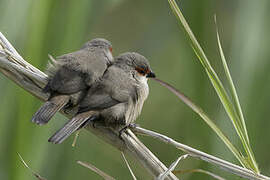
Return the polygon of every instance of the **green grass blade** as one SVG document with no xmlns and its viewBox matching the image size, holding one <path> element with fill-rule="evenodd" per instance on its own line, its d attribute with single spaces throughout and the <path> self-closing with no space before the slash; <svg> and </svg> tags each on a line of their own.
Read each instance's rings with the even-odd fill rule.
<svg viewBox="0 0 270 180">
<path fill-rule="evenodd" d="M 183 26 L 186 33 L 191 42 L 192 47 L 194 51 L 201 63 L 205 69 L 213 86 L 215 89 L 224 107 L 231 120 L 235 119 L 236 113 L 229 97 L 225 90 L 225 89 L 221 82 L 216 73 L 210 64 L 203 50 L 192 32 L 189 26 L 181 12 L 176 3 L 174 0 L 168 0 L 174 13 L 178 17 L 180 21 L 182 26 Z"/>
<path fill-rule="evenodd" d="M 241 125 L 245 134 L 247 138 L 248 144 L 249 142 L 248 135 L 244 119 L 240 104 L 236 91 L 233 81 L 231 77 L 229 69 L 226 61 L 225 56 L 223 52 L 221 44 L 218 29 L 216 24 L 216 33 L 218 45 L 221 58 L 223 66 L 226 75 L 227 81 L 228 79 L 230 91 L 233 97 L 232 101 L 233 99 L 234 105 L 238 108 L 236 109 L 239 117 L 241 121 Z M 216 15 L 215 17 L 215 24 L 216 22 Z"/>
<path fill-rule="evenodd" d="M 241 164 L 247 168 L 254 170 L 255 172 L 259 172 L 255 159 L 250 146 L 245 125 L 244 124 L 244 118 L 242 121 L 243 116 L 238 98 L 232 101 L 236 103 L 236 108 L 227 93 L 223 85 L 218 76 L 212 67 L 202 48 L 198 42 L 188 24 L 178 6 L 175 0 L 168 0 L 169 3 L 172 10 L 178 19 L 178 20 L 184 29 L 184 31 L 191 42 L 192 47 L 194 51 L 205 70 L 212 84 L 230 119 L 241 141 L 246 153 L 247 157 L 243 159 L 236 158 L 241 161 Z M 239 107 L 237 104 L 238 99 Z"/>
<path fill-rule="evenodd" d="M 169 84 L 159 79 L 155 78 L 154 80 L 161 84 L 163 86 L 170 90 L 173 93 L 188 106 L 204 120 L 207 124 L 219 137 L 225 144 L 239 161 L 245 168 L 246 166 L 245 160 L 243 157 L 240 153 L 234 146 L 230 141 L 224 134 L 209 117 L 201 108 L 194 103 L 186 96 L 181 92 Z"/>
<path fill-rule="evenodd" d="M 233 105 L 230 100 L 222 84 L 219 84 L 219 80 L 218 82 L 213 75 L 206 69 L 206 72 L 208 76 L 222 103 L 227 113 L 230 118 L 235 129 L 246 151 L 248 151 L 247 148 L 246 142 L 243 132 L 244 131 L 240 128 L 243 126 L 241 126 L 237 116 L 236 116 Z M 196 50 L 194 50 L 195 53 L 200 61 L 203 61 L 199 55 L 198 54 Z"/>
<path fill-rule="evenodd" d="M 223 66 L 226 76 L 227 80 L 229 83 L 229 88 L 232 95 L 232 99 L 234 104 L 236 108 L 236 111 L 240 119 L 239 122 L 243 130 L 245 136 L 244 137 L 246 142 L 246 146 L 249 146 L 244 148 L 248 151 L 247 153 L 250 158 L 250 159 L 256 170 L 256 172 L 260 172 L 259 171 L 254 155 L 250 146 L 248 134 L 244 118 L 239 100 L 234 84 L 232 79 L 230 73 L 226 60 L 222 47 L 219 34 L 216 20 L 216 16 L 213 18 L 215 19 L 216 29 L 216 33 L 219 50 Z"/>
<path fill-rule="evenodd" d="M 221 44 L 219 35 L 218 28 L 216 22 L 216 16 L 213 18 L 215 19 L 216 29 L 216 33 L 219 50 L 223 66 L 226 75 L 227 81 L 228 79 L 230 91 L 232 95 L 232 99 L 235 106 L 236 106 L 236 110 L 239 117 L 241 121 L 241 125 L 243 126 L 243 129 L 247 138 L 248 144 L 249 142 L 249 140 L 247 131 L 244 118 L 241 107 L 237 93 L 232 79 L 230 73 L 225 57 Z"/>
</svg>

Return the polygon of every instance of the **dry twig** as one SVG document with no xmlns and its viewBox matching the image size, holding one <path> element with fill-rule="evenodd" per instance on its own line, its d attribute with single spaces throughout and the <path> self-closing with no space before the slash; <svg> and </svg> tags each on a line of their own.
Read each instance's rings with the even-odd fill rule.
<svg viewBox="0 0 270 180">
<path fill-rule="evenodd" d="M 137 179 L 132 170 L 123 152 L 121 152 L 121 154 L 125 163 L 127 166 L 132 176 L 133 180 L 137 180 Z"/>
<path fill-rule="evenodd" d="M 256 174 L 252 171 L 248 169 L 239 166 L 231 163 L 222 159 L 216 157 L 203 152 L 188 146 L 184 144 L 182 144 L 174 140 L 173 139 L 162 134 L 139 127 L 134 127 L 133 130 L 139 134 L 149 136 L 157 139 L 168 144 L 172 145 L 188 154 L 192 157 L 199 159 L 200 159 L 220 168 L 225 170 L 229 172 L 248 179 L 263 180 L 270 180 L 270 178 L 266 176 L 260 174 Z"/>
<path fill-rule="evenodd" d="M 168 169 L 168 170 L 158 176 L 156 180 L 164 180 L 168 175 L 170 173 L 173 171 L 181 160 L 186 159 L 189 155 L 190 154 L 187 154 L 183 155 L 178 158 L 177 159 L 177 160 L 172 163 Z"/>
<path fill-rule="evenodd" d="M 43 177 L 28 166 L 28 164 L 23 160 L 22 156 L 18 153 L 18 155 L 21 161 L 26 168 L 29 169 L 33 176 L 34 176 L 39 180 L 47 180 L 47 179 Z"/>
<path fill-rule="evenodd" d="M 77 161 L 77 163 L 93 171 L 102 177 L 106 180 L 114 180 L 116 179 L 112 177 L 107 174 L 99 169 L 93 165 L 92 164 L 80 161 Z"/>
</svg>

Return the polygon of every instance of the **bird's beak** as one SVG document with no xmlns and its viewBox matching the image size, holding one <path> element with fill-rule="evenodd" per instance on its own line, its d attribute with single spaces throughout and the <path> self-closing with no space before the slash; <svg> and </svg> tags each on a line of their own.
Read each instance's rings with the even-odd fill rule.
<svg viewBox="0 0 270 180">
<path fill-rule="evenodd" d="M 154 72 L 150 71 L 146 76 L 148 78 L 155 78 L 156 76 Z"/>
</svg>

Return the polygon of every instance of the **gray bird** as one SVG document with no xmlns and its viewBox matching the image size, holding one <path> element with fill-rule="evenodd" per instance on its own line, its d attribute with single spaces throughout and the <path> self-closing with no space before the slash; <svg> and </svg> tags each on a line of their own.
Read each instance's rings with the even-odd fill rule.
<svg viewBox="0 0 270 180">
<path fill-rule="evenodd" d="M 80 50 L 67 54 L 57 57 L 57 61 L 53 60 L 53 64 L 49 64 L 48 70 L 49 80 L 43 91 L 50 93 L 50 97 L 39 109 L 32 118 L 32 122 L 41 125 L 46 124 L 53 116 L 53 115 L 64 107 L 71 107 L 76 106 L 81 99 L 85 94 L 91 85 L 100 80 L 105 71 L 112 62 L 113 61 L 112 50 L 112 46 L 110 42 L 104 39 L 100 38 L 96 38 L 84 44 L 84 45 Z"/>
<path fill-rule="evenodd" d="M 141 112 L 144 102 L 148 96 L 149 90 L 147 82 L 147 78 L 155 77 L 155 76 L 150 67 L 148 60 L 143 56 L 137 53 L 133 52 L 132 53 L 128 52 L 117 57 L 114 62 L 107 70 L 104 74 L 101 81 L 96 83 L 88 90 L 87 94 L 79 104 L 79 112 L 48 140 L 53 143 L 58 144 L 62 142 L 75 131 L 84 126 L 88 121 L 101 121 L 107 126 L 113 127 L 116 126 L 126 126 L 134 122 Z"/>
</svg>

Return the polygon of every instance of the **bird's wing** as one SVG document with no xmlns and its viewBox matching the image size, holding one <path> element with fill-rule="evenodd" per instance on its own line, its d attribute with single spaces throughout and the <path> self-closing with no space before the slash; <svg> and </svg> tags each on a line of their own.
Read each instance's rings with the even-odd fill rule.
<svg viewBox="0 0 270 180">
<path fill-rule="evenodd" d="M 44 90 L 47 91 L 54 91 L 63 94 L 72 94 L 80 91 L 87 88 L 87 87 L 84 80 L 85 80 L 86 75 L 80 72 L 69 68 L 69 67 L 64 66 L 60 68 L 52 78 L 47 85 Z"/>
<path fill-rule="evenodd" d="M 79 108 L 79 112 L 85 112 L 91 110 L 100 110 L 108 108 L 117 104 L 121 102 L 120 101 L 116 99 L 113 98 L 110 93 L 110 89 L 102 85 L 104 84 L 97 84 L 99 85 L 94 85 L 88 92 L 88 93 L 81 103 L 80 104 Z"/>
<path fill-rule="evenodd" d="M 91 87 L 83 101 L 80 104 L 79 110 L 80 112 L 84 112 L 90 110 L 100 110 L 108 108 L 120 103 L 129 102 L 130 98 L 135 99 L 133 98 L 137 99 L 137 95 L 135 91 L 135 88 L 130 81 L 127 74 L 119 68 L 110 67 L 106 72 L 103 77 L 102 81 L 98 82 Z"/>
<path fill-rule="evenodd" d="M 58 92 L 64 94 L 70 94 L 75 93 L 90 86 L 102 77 L 104 73 L 107 68 L 107 62 L 103 50 L 94 50 L 96 51 L 84 50 L 83 49 L 78 51 L 57 57 L 57 69 L 52 77 L 48 87 L 44 89 L 50 89 Z"/>
</svg>

